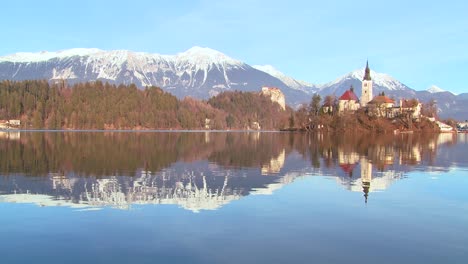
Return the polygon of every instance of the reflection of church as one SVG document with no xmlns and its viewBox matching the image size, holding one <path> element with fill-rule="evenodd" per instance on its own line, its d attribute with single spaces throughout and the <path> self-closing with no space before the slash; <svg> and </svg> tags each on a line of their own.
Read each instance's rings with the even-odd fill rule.
<svg viewBox="0 0 468 264">
<path fill-rule="evenodd" d="M 365 199 L 365 203 L 367 203 L 367 201 L 371 185 L 372 177 L 372 164 L 365 158 L 361 158 L 361 181 Z"/>
<path fill-rule="evenodd" d="M 355 152 L 350 152 L 338 151 L 338 159 L 341 170 L 346 175 L 337 177 L 337 181 L 347 189 L 354 192 L 363 192 L 366 204 L 367 203 L 370 193 L 385 190 L 394 182 L 402 177 L 402 174 L 392 170 L 382 171 L 372 171 L 375 169 L 373 163 L 366 157 L 360 156 Z"/>
</svg>

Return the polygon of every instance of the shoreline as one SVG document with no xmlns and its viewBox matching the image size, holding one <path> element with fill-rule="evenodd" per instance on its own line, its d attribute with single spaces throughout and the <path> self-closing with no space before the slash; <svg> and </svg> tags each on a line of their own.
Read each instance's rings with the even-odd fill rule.
<svg viewBox="0 0 468 264">
<path fill-rule="evenodd" d="M 61 132 L 113 132 L 124 133 L 128 132 L 139 133 L 165 133 L 172 132 L 195 133 L 204 133 L 208 132 L 213 133 L 255 133 L 253 132 L 262 133 L 319 133 L 323 134 L 348 133 L 363 133 L 377 135 L 385 135 L 392 134 L 396 135 L 401 134 L 449 134 L 468 133 L 468 131 L 446 131 L 406 130 L 401 131 L 395 130 L 392 132 L 385 133 L 373 131 L 345 131 L 323 130 L 308 130 L 304 128 L 285 128 L 287 129 L 271 130 L 206 130 L 198 129 L 194 130 L 174 129 L 103 129 L 0 129 L 0 132 L 6 133 L 13 132 L 54 132 L 52 133 Z"/>
<path fill-rule="evenodd" d="M 0 129 L 0 132 L 137 132 L 148 133 L 155 132 L 157 133 L 162 132 L 166 133 L 167 132 L 190 132 L 197 133 L 206 132 L 223 133 L 225 132 L 242 133 L 260 132 L 265 133 L 279 133 L 284 131 L 276 130 L 201 130 L 203 129 L 195 130 L 173 129 L 143 129 L 145 130 L 137 129 Z"/>
</svg>

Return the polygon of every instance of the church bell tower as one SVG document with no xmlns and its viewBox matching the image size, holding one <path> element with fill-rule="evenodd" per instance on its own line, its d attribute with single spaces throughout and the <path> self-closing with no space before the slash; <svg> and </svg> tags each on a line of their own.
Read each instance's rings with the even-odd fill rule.
<svg viewBox="0 0 468 264">
<path fill-rule="evenodd" d="M 373 96 L 372 92 L 373 88 L 372 89 L 373 83 L 370 74 L 370 69 L 367 60 L 366 65 L 364 77 L 362 81 L 362 90 L 360 102 L 362 107 L 363 107 L 367 106 L 368 102 L 370 102 L 372 100 Z"/>
</svg>

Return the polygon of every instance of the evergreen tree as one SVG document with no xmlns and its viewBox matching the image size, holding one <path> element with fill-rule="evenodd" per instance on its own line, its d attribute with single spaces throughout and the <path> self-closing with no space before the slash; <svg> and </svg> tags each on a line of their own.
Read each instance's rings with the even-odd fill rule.
<svg viewBox="0 0 468 264">
<path fill-rule="evenodd" d="M 321 96 L 318 94 L 314 94 L 314 96 L 312 98 L 309 108 L 309 115 L 313 116 L 317 116 L 319 112 L 320 108 Z"/>
</svg>

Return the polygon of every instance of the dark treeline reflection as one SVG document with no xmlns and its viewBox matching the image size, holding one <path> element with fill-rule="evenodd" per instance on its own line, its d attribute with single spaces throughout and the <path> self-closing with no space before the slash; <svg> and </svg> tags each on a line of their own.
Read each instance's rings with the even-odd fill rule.
<svg viewBox="0 0 468 264">
<path fill-rule="evenodd" d="M 0 138 L 0 170 L 1 174 L 23 173 L 29 176 L 40 176 L 52 172 L 73 172 L 81 176 L 104 176 L 128 174 L 132 175 L 141 170 L 158 171 L 178 161 L 188 162 L 200 160 L 208 160 L 227 167 L 258 167 L 269 162 L 271 158 L 277 156 L 286 149 L 290 153 L 289 139 L 278 133 L 264 134 L 256 133 L 185 133 L 181 132 L 141 133 L 125 133 L 115 132 L 107 133 L 97 132 L 83 133 L 79 132 L 47 133 L 32 132 L 28 133 L 11 132 L 7 134 L 3 132 L 4 136 Z"/>
<path fill-rule="evenodd" d="M 395 163 L 408 166 L 421 164 L 434 165 L 437 147 L 442 144 L 456 144 L 456 135 L 448 134 L 382 136 L 376 137 L 349 135 L 266 133 L 253 132 L 245 133 L 201 132 L 197 133 L 173 132 L 144 133 L 104 132 L 0 132 L 0 172 L 4 175 L 21 173 L 30 176 L 42 176 L 51 172 L 58 173 L 72 172 L 80 176 L 101 176 L 124 175 L 131 176 L 142 170 L 156 172 L 168 167 L 175 162 L 189 162 L 205 160 L 227 168 L 262 168 L 276 161 L 282 163 L 291 152 L 296 151 L 315 168 L 336 166 L 353 156 L 367 158 L 377 169 L 382 170 Z"/>
</svg>

